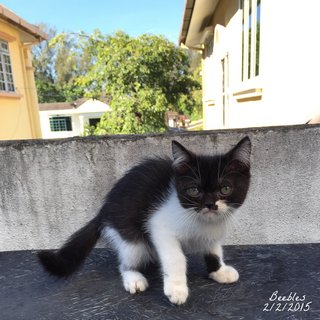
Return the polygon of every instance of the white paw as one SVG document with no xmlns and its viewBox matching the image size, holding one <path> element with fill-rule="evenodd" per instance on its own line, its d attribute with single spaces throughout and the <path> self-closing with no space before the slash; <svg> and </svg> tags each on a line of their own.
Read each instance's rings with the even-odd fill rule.
<svg viewBox="0 0 320 320">
<path fill-rule="evenodd" d="M 239 277 L 239 275 L 238 271 L 231 266 L 223 265 L 225 266 L 221 266 L 219 270 L 215 272 L 211 272 L 209 275 L 209 277 L 219 283 L 232 283 L 238 281 Z"/>
<path fill-rule="evenodd" d="M 139 272 L 135 271 L 125 271 L 122 274 L 124 289 L 132 294 L 138 293 L 144 291 L 148 288 L 148 282 L 146 278 Z"/>
<path fill-rule="evenodd" d="M 188 288 L 185 283 L 168 281 L 165 281 L 164 287 L 164 291 L 165 295 L 169 298 L 170 302 L 171 302 L 178 305 L 185 303 L 188 297 Z"/>
</svg>

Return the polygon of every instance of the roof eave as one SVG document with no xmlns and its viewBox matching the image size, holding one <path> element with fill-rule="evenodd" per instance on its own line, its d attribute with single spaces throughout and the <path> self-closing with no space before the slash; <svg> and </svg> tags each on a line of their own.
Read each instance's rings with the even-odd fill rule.
<svg viewBox="0 0 320 320">
<path fill-rule="evenodd" d="M 197 0 L 187 0 L 185 1 L 185 5 L 184 12 L 182 22 L 180 30 L 179 40 L 179 44 L 185 44 L 186 39 L 188 32 L 193 11 L 195 2 Z"/>
<path fill-rule="evenodd" d="M 0 19 L 2 19 L 13 25 L 19 29 L 29 34 L 35 38 L 37 40 L 33 42 L 35 42 L 42 41 L 47 39 L 47 35 L 37 26 L 31 24 L 21 18 L 1 4 L 0 5 Z"/>
<path fill-rule="evenodd" d="M 186 0 L 186 3 L 182 23 L 179 40 L 179 44 L 183 44 L 190 48 L 202 49 L 203 45 L 203 36 L 207 28 L 210 24 L 213 15 L 219 0 Z"/>
</svg>

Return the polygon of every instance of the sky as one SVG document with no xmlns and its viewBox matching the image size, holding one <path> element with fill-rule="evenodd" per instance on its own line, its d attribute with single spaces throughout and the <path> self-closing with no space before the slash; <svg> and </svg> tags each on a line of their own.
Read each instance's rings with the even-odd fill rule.
<svg viewBox="0 0 320 320">
<path fill-rule="evenodd" d="M 100 29 L 104 33 L 110 34 L 118 30 L 122 30 L 133 36 L 137 36 L 145 33 L 160 34 L 177 44 L 181 25 L 185 1 L 183 0 L 33 0 L 29 1 L 23 0 L 0 0 L 0 3 L 4 5 L 26 21 L 33 24 L 46 23 L 51 27 L 55 27 L 60 32 L 75 32 L 84 31 L 90 34 L 96 29 Z"/>
</svg>

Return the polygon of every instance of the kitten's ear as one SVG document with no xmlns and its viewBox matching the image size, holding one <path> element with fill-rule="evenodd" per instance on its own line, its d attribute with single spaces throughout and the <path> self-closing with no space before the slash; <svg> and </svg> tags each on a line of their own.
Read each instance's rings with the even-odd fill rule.
<svg viewBox="0 0 320 320">
<path fill-rule="evenodd" d="M 186 149 L 186 148 L 176 141 L 172 140 L 172 144 L 173 164 L 173 168 L 177 171 L 182 173 L 183 172 L 187 170 L 192 158 L 192 153 Z"/>
<path fill-rule="evenodd" d="M 251 142 L 249 138 L 249 137 L 245 137 L 232 149 L 227 153 L 227 157 L 229 161 L 229 162 L 227 166 L 229 170 L 234 171 L 246 171 L 250 169 Z"/>
</svg>

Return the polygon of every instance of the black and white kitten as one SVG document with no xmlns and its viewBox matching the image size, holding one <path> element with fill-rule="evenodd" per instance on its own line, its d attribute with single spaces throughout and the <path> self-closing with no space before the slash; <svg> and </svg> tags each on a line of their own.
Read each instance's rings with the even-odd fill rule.
<svg viewBox="0 0 320 320">
<path fill-rule="evenodd" d="M 79 267 L 101 236 L 106 237 L 117 251 L 119 259 L 119 268 L 125 289 L 132 294 L 146 290 L 149 282 L 139 270 L 150 262 L 158 260 L 162 268 L 165 294 L 173 304 L 183 304 L 188 298 L 186 253 L 195 252 L 203 254 L 210 278 L 220 283 L 231 283 L 237 281 L 239 276 L 237 271 L 224 263 L 221 242 L 225 236 L 228 220 L 235 210 L 243 204 L 249 187 L 250 177 L 250 164 L 251 142 L 247 136 L 226 154 L 214 156 L 197 155 L 188 150 L 176 141 L 172 141 L 173 160 L 159 158 L 147 159 L 127 172 L 115 185 L 106 198 L 105 202 L 98 215 L 70 238 L 62 248 L 55 252 L 42 250 L 39 254 L 40 261 L 48 272 L 61 277 L 70 275 Z"/>
</svg>

